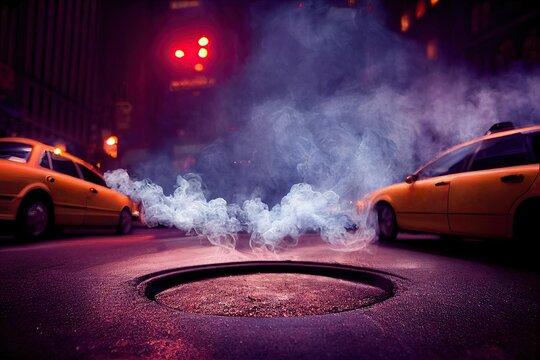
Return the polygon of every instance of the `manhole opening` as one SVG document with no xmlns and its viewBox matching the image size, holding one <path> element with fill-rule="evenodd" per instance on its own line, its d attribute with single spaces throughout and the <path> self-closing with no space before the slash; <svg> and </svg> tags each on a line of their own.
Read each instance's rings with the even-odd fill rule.
<svg viewBox="0 0 540 360">
<path fill-rule="evenodd" d="M 207 315 L 249 317 L 286 317 L 320 315 L 335 313 L 359 309 L 385 300 L 394 295 L 395 284 L 382 273 L 372 270 L 343 265 L 306 262 L 292 262 L 264 261 L 205 265 L 166 271 L 149 275 L 140 279 L 139 290 L 147 297 L 162 305 L 184 312 Z"/>
</svg>

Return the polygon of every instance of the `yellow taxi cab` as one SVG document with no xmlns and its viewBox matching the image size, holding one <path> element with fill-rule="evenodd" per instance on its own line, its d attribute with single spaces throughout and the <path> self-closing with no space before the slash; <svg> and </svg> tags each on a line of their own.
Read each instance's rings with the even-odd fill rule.
<svg viewBox="0 0 540 360">
<path fill-rule="evenodd" d="M 405 182 L 392 185 L 369 194 L 357 203 L 357 211 L 368 213 L 380 240 L 395 240 L 398 231 L 432 233 L 444 235 L 485 238 L 510 238 L 529 239 L 540 241 L 540 125 L 516 129 L 511 122 L 497 123 L 482 137 L 456 146 L 444 152 L 411 175 L 407 176 Z"/>
<path fill-rule="evenodd" d="M 15 225 L 16 235 L 22 239 L 33 239 L 40 238 L 48 234 L 55 228 L 67 226 L 115 226 L 118 233 L 123 234 L 130 232 L 132 225 L 132 217 L 133 203 L 128 197 L 108 188 L 102 177 L 92 166 L 80 159 L 61 150 L 30 139 L 20 138 L 0 138 L 0 222 L 5 225 Z"/>
</svg>

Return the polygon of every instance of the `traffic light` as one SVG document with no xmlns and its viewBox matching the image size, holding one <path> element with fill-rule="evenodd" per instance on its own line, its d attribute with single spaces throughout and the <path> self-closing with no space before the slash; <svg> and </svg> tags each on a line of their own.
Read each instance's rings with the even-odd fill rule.
<svg viewBox="0 0 540 360">
<path fill-rule="evenodd" d="M 202 36 L 198 37 L 192 37 L 189 39 L 184 39 L 180 42 L 175 43 L 171 48 L 173 67 L 178 70 L 190 72 L 191 71 L 200 72 L 206 70 L 212 59 L 210 58 L 211 50 L 211 44 L 208 36 Z"/>
<path fill-rule="evenodd" d="M 104 152 L 109 156 L 113 158 L 117 158 L 118 156 L 118 137 L 116 136 L 109 136 L 104 139 L 103 148 Z"/>
<path fill-rule="evenodd" d="M 187 36 L 180 34 L 171 42 L 168 49 L 170 62 L 170 67 L 172 78 L 169 87 L 171 91 L 190 90 L 213 87 L 216 83 L 215 74 L 216 71 L 215 66 L 216 57 L 214 45 L 214 41 L 210 36 L 199 33 L 197 37 L 192 35 Z"/>
</svg>

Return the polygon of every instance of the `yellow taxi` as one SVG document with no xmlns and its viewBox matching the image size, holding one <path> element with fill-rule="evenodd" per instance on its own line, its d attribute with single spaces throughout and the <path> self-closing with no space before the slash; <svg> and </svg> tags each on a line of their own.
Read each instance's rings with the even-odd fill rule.
<svg viewBox="0 0 540 360">
<path fill-rule="evenodd" d="M 108 188 L 102 177 L 92 166 L 78 158 L 58 149 L 33 140 L 22 138 L 0 138 L 0 226 L 15 225 L 16 235 L 22 239 L 34 239 L 43 237 L 56 228 L 67 226 L 114 226 L 120 235 L 130 232 L 132 225 L 132 217 L 133 203 L 128 197 Z"/>
<path fill-rule="evenodd" d="M 407 176 L 404 182 L 392 185 L 369 194 L 357 203 L 357 211 L 369 213 L 369 218 L 375 226 L 379 240 L 394 240 L 399 231 L 432 233 L 468 237 L 491 238 L 510 238 L 529 239 L 540 241 L 540 126 L 515 129 L 512 123 L 507 122 L 495 124 L 483 137 L 458 145 L 444 152 L 411 175 Z"/>
</svg>

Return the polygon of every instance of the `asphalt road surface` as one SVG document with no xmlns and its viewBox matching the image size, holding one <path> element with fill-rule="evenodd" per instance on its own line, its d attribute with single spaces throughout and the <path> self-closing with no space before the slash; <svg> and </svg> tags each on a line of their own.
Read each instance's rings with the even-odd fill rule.
<svg viewBox="0 0 540 360">
<path fill-rule="evenodd" d="M 373 359 L 460 358 L 531 359 L 539 357 L 539 287 L 538 254 L 501 242 L 482 242 L 474 241 L 444 242 L 428 237 L 401 236 L 399 242 L 388 244 L 373 243 L 364 250 L 349 252 L 331 250 L 313 233 L 302 238 L 298 246 L 278 254 L 253 254 L 248 247 L 246 234 L 241 236 L 238 251 L 225 251 L 214 247 L 201 237 L 187 237 L 172 229 L 136 229 L 130 236 L 116 237 L 104 231 L 93 231 L 88 234 L 73 232 L 55 240 L 24 245 L 16 244 L 6 237 L 0 238 L 0 358 L 42 358 L 129 359 L 134 358 L 165 359 Z M 291 260 L 346 264 L 385 272 L 385 276 L 394 283 L 396 291 L 391 298 L 361 309 L 325 315 L 263 318 L 204 315 L 182 312 L 151 301 L 138 291 L 136 279 L 150 273 L 193 265 L 253 260 Z"/>
</svg>

